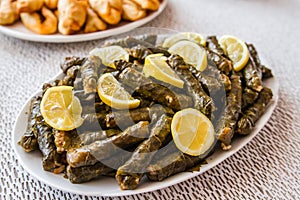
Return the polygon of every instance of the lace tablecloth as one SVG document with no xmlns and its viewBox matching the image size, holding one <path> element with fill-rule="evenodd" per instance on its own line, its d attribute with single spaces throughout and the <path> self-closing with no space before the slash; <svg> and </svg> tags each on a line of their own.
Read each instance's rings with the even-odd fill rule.
<svg viewBox="0 0 300 200">
<path fill-rule="evenodd" d="M 299 40 L 300 28 L 299 24 L 300 14 L 300 1 L 294 0 L 287 1 L 283 0 L 210 0 L 170 0 L 166 9 L 160 16 L 146 26 L 151 26 L 175 29 L 181 31 L 195 31 L 200 33 L 221 35 L 226 34 L 233 34 L 255 44 L 259 52 L 268 62 L 274 71 L 280 83 L 279 99 L 278 104 L 268 123 L 251 142 L 235 154 L 210 170 L 194 178 L 170 187 L 157 191 L 130 196 L 118 197 L 106 197 L 110 199 L 300 199 L 300 78 L 300 44 Z M 74 55 L 84 56 L 101 41 L 95 41 L 67 44 L 60 44 L 38 43 L 24 41 L 0 34 L 0 160 L 0 200 L 17 199 L 107 199 L 102 197 L 83 196 L 64 192 L 51 187 L 39 181 L 24 170 L 16 158 L 11 142 L 13 126 L 18 113 L 25 102 L 42 84 L 60 71 L 59 64 L 65 56 Z"/>
</svg>

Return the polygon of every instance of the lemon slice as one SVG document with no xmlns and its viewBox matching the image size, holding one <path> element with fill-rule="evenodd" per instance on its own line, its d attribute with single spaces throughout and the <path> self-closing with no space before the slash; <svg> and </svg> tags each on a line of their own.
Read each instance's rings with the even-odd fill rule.
<svg viewBox="0 0 300 200">
<path fill-rule="evenodd" d="M 163 45 L 161 45 L 165 48 L 169 48 L 175 44 L 176 43 L 182 40 L 186 40 L 199 44 L 203 46 L 206 46 L 206 40 L 201 34 L 192 32 L 185 32 L 177 34 L 171 36 L 164 40 Z"/>
<path fill-rule="evenodd" d="M 69 86 L 55 86 L 57 87 L 52 87 L 46 90 L 45 94 L 43 95 L 40 107 L 41 113 L 46 123 L 55 129 L 62 130 L 66 131 L 74 129 L 80 126 L 83 122 L 81 115 L 82 107 L 78 98 L 73 95 L 73 87 Z"/>
<path fill-rule="evenodd" d="M 196 69 L 200 71 L 204 71 L 206 69 L 207 65 L 207 55 L 205 49 L 193 42 L 189 41 L 179 41 L 168 49 L 168 51 L 172 54 L 177 54 L 181 56 L 184 60 L 187 63 L 193 65 Z"/>
<path fill-rule="evenodd" d="M 112 108 L 121 109 L 130 109 L 138 107 L 140 103 L 140 100 L 132 98 L 130 94 L 126 91 L 114 77 L 111 73 L 106 73 L 104 74 L 99 77 L 97 87 L 98 94 L 101 100 L 106 104 L 112 107 Z"/>
<path fill-rule="evenodd" d="M 114 64 L 114 61 L 117 60 L 123 60 L 128 61 L 129 59 L 129 54 L 126 50 L 119 46 L 107 46 L 109 47 L 97 48 L 94 49 L 88 54 L 97 56 L 101 58 L 103 64 L 112 68 L 116 68 Z"/>
<path fill-rule="evenodd" d="M 233 63 L 233 67 L 235 71 L 239 71 L 244 68 L 244 67 L 247 63 L 249 59 L 249 51 L 246 45 L 243 41 L 238 38 L 234 36 L 228 35 L 224 35 L 219 39 L 219 43 L 221 47 L 224 51 L 227 56 L 231 59 Z"/>
<path fill-rule="evenodd" d="M 215 140 L 214 133 L 214 128 L 210 120 L 203 114 L 199 111 L 195 109 L 188 108 L 180 111 L 175 114 L 172 120 L 171 127 L 172 134 L 174 142 L 178 149 L 184 153 L 194 156 L 198 156 L 206 152 L 213 144 Z"/>
<path fill-rule="evenodd" d="M 167 57 L 163 56 L 163 54 L 151 54 L 145 58 L 145 63 L 143 69 L 143 71 L 146 77 L 152 76 L 153 77 L 158 80 L 168 83 L 175 86 L 179 88 L 183 88 L 184 83 L 178 76 L 174 71 L 174 70 L 170 68 L 170 66 L 166 63 Z"/>
</svg>

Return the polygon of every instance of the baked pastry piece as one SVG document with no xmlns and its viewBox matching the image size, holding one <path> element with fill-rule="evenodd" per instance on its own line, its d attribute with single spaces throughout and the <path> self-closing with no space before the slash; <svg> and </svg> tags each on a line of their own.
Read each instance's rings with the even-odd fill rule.
<svg viewBox="0 0 300 200">
<path fill-rule="evenodd" d="M 52 10 L 57 9 L 58 1 L 60 0 L 44 0 L 44 4 L 50 9 L 54 9 Z"/>
<path fill-rule="evenodd" d="M 158 10 L 160 4 L 159 0 L 132 0 L 135 2 L 140 5 L 143 9 L 155 11 Z"/>
<path fill-rule="evenodd" d="M 17 2 L 17 9 L 19 13 L 26 12 L 33 12 L 37 11 L 41 9 L 44 3 L 44 0 L 19 0 L 15 1 Z"/>
<path fill-rule="evenodd" d="M 103 20 L 109 24 L 115 25 L 115 24 L 119 23 L 121 19 L 122 9 L 122 0 L 89 0 L 89 3 L 91 7 Z"/>
<path fill-rule="evenodd" d="M 40 34 L 52 34 L 56 32 L 57 32 L 57 28 L 58 20 L 54 13 L 50 10 L 44 6 L 45 7 L 42 7 L 40 14 L 37 12 L 30 13 L 26 12 L 20 14 L 21 20 L 25 27 L 34 32 Z"/>
<path fill-rule="evenodd" d="M 142 9 L 140 5 L 136 3 L 132 0 L 123 0 L 123 11 L 122 18 L 126 20 L 133 21 L 135 21 L 145 17 L 147 13 L 145 9 Z"/>
<path fill-rule="evenodd" d="M 0 0 L 0 25 L 6 25 L 13 24 L 17 19 L 18 21 L 19 15 L 17 11 L 16 2 L 14 2 L 11 0 Z"/>
<path fill-rule="evenodd" d="M 101 19 L 99 17 L 91 8 L 88 8 L 87 11 L 87 18 L 84 30 L 85 33 L 87 33 L 99 31 L 105 30 L 107 28 L 107 24 Z"/>
<path fill-rule="evenodd" d="M 67 35 L 75 33 L 79 31 L 86 21 L 88 4 L 88 0 L 59 0 L 58 5 L 58 11 L 59 21 L 58 28 L 59 32 L 65 35 Z"/>
</svg>

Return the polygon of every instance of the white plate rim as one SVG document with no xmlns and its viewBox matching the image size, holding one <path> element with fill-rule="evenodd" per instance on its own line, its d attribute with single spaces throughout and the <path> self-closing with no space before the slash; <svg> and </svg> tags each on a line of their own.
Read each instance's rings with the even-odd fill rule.
<svg viewBox="0 0 300 200">
<path fill-rule="evenodd" d="M 14 24 L 9 26 L 4 26 L 0 25 L 0 30 L 3 34 L 24 40 L 36 42 L 59 43 L 65 43 L 80 42 L 92 40 L 100 39 L 119 34 L 127 32 L 145 24 L 151 21 L 160 15 L 167 5 L 168 0 L 163 0 L 158 10 L 151 13 L 149 15 L 142 19 L 132 22 L 125 23 L 124 25 L 105 30 L 92 33 L 83 33 L 71 35 L 53 34 L 55 35 L 42 35 L 34 33 L 26 29 L 19 21 Z"/>
<path fill-rule="evenodd" d="M 266 80 L 265 85 L 271 88 L 273 92 L 273 98 L 266 111 L 263 115 L 257 122 L 253 130 L 248 136 L 240 137 L 233 141 L 231 150 L 227 151 L 222 151 L 219 149 L 207 158 L 208 164 L 201 166 L 200 171 L 194 172 L 183 172 L 172 176 L 160 182 L 150 182 L 150 181 L 142 183 L 136 190 L 121 190 L 118 185 L 115 179 L 106 177 L 86 183 L 80 184 L 73 184 L 71 183 L 61 175 L 57 175 L 43 170 L 41 162 L 41 156 L 39 152 L 25 153 L 21 147 L 17 143 L 26 129 L 27 121 L 27 114 L 31 98 L 40 94 L 43 91 L 38 90 L 23 106 L 15 122 L 12 134 L 12 146 L 22 167 L 33 176 L 37 179 L 55 188 L 68 192 L 81 195 L 92 196 L 100 196 L 113 197 L 131 195 L 150 192 L 168 187 L 185 181 L 201 174 L 214 167 L 237 152 L 253 139 L 267 123 L 277 105 L 279 93 L 279 82 L 273 70 L 274 77 Z M 63 73 L 58 73 L 52 80 L 63 77 Z M 109 184 L 115 188 L 106 187 Z M 36 159 L 33 162 L 32 159 Z"/>
</svg>

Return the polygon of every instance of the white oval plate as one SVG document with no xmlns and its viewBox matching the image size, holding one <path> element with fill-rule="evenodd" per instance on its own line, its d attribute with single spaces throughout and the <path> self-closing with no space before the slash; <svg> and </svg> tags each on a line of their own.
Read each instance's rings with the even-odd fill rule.
<svg viewBox="0 0 300 200">
<path fill-rule="evenodd" d="M 51 35 L 42 35 L 34 33 L 27 29 L 25 27 L 20 21 L 12 25 L 8 26 L 0 26 L 0 32 L 13 37 L 25 40 L 39 42 L 61 43 L 65 43 L 85 41 L 99 39 L 115 35 L 126 32 L 143 25 L 149 22 L 158 16 L 165 8 L 167 4 L 168 0 L 163 0 L 158 10 L 150 14 L 143 19 L 132 22 L 122 22 L 115 27 L 102 31 L 91 33 L 85 33 L 70 35 L 63 35 L 58 33 Z"/>
<path fill-rule="evenodd" d="M 59 175 L 44 171 L 42 165 L 42 157 L 39 151 L 28 153 L 24 152 L 22 148 L 17 144 L 20 139 L 26 130 L 28 121 L 28 114 L 31 98 L 27 101 L 18 115 L 14 127 L 12 138 L 12 145 L 20 163 L 28 172 L 39 180 L 49 185 L 64 191 L 85 195 L 110 196 L 119 196 L 130 195 L 158 190 L 187 180 L 191 178 L 199 175 L 217 165 L 235 153 L 249 142 L 255 137 L 268 121 L 278 101 L 278 97 L 279 83 L 275 76 L 265 81 L 266 86 L 272 89 L 274 95 L 272 101 L 263 116 L 257 121 L 256 125 L 251 134 L 243 137 L 238 137 L 233 140 L 232 147 L 229 151 L 223 151 L 219 148 L 209 157 L 205 160 L 209 163 L 202 166 L 199 172 L 184 172 L 170 177 L 160 182 L 151 182 L 144 179 L 137 189 L 133 190 L 129 190 L 121 191 L 116 180 L 113 178 L 105 177 L 85 183 L 79 184 L 72 184 L 60 174 Z M 172 34 L 177 33 L 171 30 L 155 28 L 142 28 L 140 29 L 136 29 L 130 33 L 135 35 L 155 33 L 159 35 L 163 34 Z M 61 79 L 63 76 L 62 72 L 52 79 Z M 42 91 L 40 90 L 35 93 L 32 97 L 40 95 Z M 131 34 L 129 33 L 117 36 L 121 38 Z M 268 62 L 263 60 L 264 64 Z"/>
<path fill-rule="evenodd" d="M 202 166 L 199 172 L 184 172 L 170 177 L 161 182 L 152 182 L 145 180 L 141 183 L 137 189 L 124 191 L 120 190 L 116 180 L 113 178 L 105 177 L 82 184 L 72 184 L 60 174 L 59 175 L 44 171 L 42 165 L 42 158 L 40 152 L 36 151 L 31 153 L 26 153 L 17 143 L 26 130 L 28 117 L 28 112 L 31 99 L 26 102 L 18 116 L 14 127 L 12 139 L 12 145 L 20 163 L 28 172 L 39 180 L 49 185 L 64 191 L 85 195 L 110 196 L 117 196 L 130 195 L 158 190 L 184 181 L 199 175 L 217 165 L 224 160 L 235 153 L 249 142 L 255 137 L 268 121 L 277 103 L 278 97 L 278 90 L 279 86 L 277 78 L 272 78 L 266 81 L 266 86 L 270 87 L 273 91 L 274 95 L 272 102 L 262 117 L 260 118 L 251 134 L 247 136 L 237 138 L 233 141 L 231 150 L 227 151 L 223 151 L 218 148 L 214 154 L 207 158 L 208 164 Z M 40 95 L 42 91 L 38 91 L 34 96 Z M 60 74 L 54 78 L 61 78 L 63 74 Z"/>
</svg>

